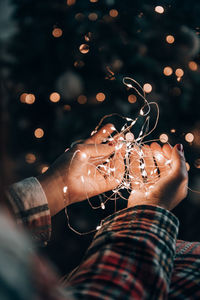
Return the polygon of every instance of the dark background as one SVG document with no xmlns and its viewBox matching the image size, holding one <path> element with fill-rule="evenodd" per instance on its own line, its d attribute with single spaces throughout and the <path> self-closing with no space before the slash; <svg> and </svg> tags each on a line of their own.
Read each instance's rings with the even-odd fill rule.
<svg viewBox="0 0 200 300">
<path fill-rule="evenodd" d="M 1 144 L 4 148 L 2 160 L 6 178 L 9 183 L 31 176 L 36 176 L 52 163 L 72 142 L 88 136 L 104 115 L 114 112 L 133 118 L 137 115 L 140 101 L 138 97 L 135 103 L 130 103 L 127 97 L 131 94 L 137 95 L 131 90 L 127 90 L 122 83 L 123 76 L 131 76 L 142 85 L 149 83 L 153 90 L 147 94 L 148 100 L 156 101 L 160 108 L 160 117 L 158 126 L 150 138 L 158 138 L 163 133 L 168 134 L 170 144 L 183 143 L 189 170 L 190 181 L 189 186 L 200 191 L 200 102 L 199 97 L 200 69 L 199 65 L 200 59 L 200 2 L 184 0 L 179 1 L 115 0 L 42 0 L 2 0 L 0 4 L 0 60 L 2 124 L 3 132 Z M 67 228 L 65 214 L 62 212 L 53 219 L 53 231 L 52 240 L 43 252 L 48 255 L 58 267 L 61 273 L 65 274 L 78 264 L 93 235 L 79 237 Z M 200 241 L 200 194 L 189 192 L 188 197 L 173 211 L 180 219 L 180 229 L 179 238 Z M 81 231 L 85 231 L 95 228 L 101 219 L 113 211 L 112 203 L 108 204 L 106 211 L 92 211 L 87 202 L 72 206 L 69 210 L 72 225 Z M 50 95 L 55 92 L 60 96 L 59 102 L 51 102 Z M 164 74 L 164 67 L 171 67 L 173 72 L 169 77 Z M 104 93 L 106 100 L 99 102 L 95 96 L 99 93 Z M 45 134 L 39 139 L 37 135 L 36 128 L 41 128 Z M 185 138 L 187 133 L 192 133 L 193 141 L 187 142 Z M 175 41 L 171 44 L 166 41 L 167 35 L 172 35 Z M 176 69 L 182 69 L 185 74 L 179 78 L 176 73 Z M 165 12 L 161 13 L 155 11 L 155 6 L 162 6 Z M 118 208 L 124 207 L 125 203 L 118 201 Z M 112 70 L 115 76 L 108 76 L 108 69 Z"/>
</svg>

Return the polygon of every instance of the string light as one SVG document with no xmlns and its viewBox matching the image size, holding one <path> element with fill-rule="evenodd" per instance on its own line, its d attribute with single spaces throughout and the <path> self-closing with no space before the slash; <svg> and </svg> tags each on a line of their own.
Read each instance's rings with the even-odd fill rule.
<svg viewBox="0 0 200 300">
<path fill-rule="evenodd" d="M 89 51 L 89 45 L 87 44 L 81 44 L 79 47 L 80 52 L 83 54 L 87 54 Z"/>
<path fill-rule="evenodd" d="M 29 164 L 33 164 L 36 160 L 36 158 L 35 154 L 31 153 L 27 153 L 25 157 L 26 162 Z"/>
<path fill-rule="evenodd" d="M 169 138 L 168 139 L 168 135 L 166 134 L 161 134 L 159 138 L 159 140 L 163 143 L 167 143 Z"/>
<path fill-rule="evenodd" d="M 57 38 L 61 37 L 63 33 L 62 29 L 57 27 L 58 28 L 54 28 L 52 32 L 52 35 L 56 38 Z"/>
<path fill-rule="evenodd" d="M 174 36 L 172 35 L 167 35 L 166 38 L 166 42 L 170 44 L 173 44 L 175 40 Z"/>
<path fill-rule="evenodd" d="M 185 140 L 189 143 L 193 142 L 194 138 L 194 135 L 191 133 L 187 133 L 185 136 Z"/>
<path fill-rule="evenodd" d="M 147 83 L 145 85 L 144 83 L 143 89 L 145 93 L 151 93 L 152 89 L 152 88 L 151 84 Z"/>
<path fill-rule="evenodd" d="M 174 70 L 170 67 L 168 66 L 164 68 L 163 72 L 165 76 L 168 76 L 172 75 L 173 71 Z"/>
<path fill-rule="evenodd" d="M 97 0 L 90 0 L 91 3 L 95 3 L 99 1 Z"/>
<path fill-rule="evenodd" d="M 176 131 L 177 130 L 173 128 L 169 131 L 171 131 L 171 133 L 175 133 Z"/>
<path fill-rule="evenodd" d="M 115 9 L 111 9 L 109 12 L 109 14 L 111 17 L 116 18 L 118 15 L 119 14 L 117 10 Z"/>
<path fill-rule="evenodd" d="M 101 93 L 97 93 L 96 96 L 96 100 L 100 102 L 103 102 L 104 101 L 106 97 L 104 93 L 100 92 Z"/>
<path fill-rule="evenodd" d="M 49 98 L 51 102 L 54 102 L 55 103 L 60 101 L 60 94 L 56 92 L 52 92 L 54 93 L 51 93 Z"/>
<path fill-rule="evenodd" d="M 35 129 L 34 133 L 35 137 L 39 139 L 43 137 L 44 135 L 44 130 L 42 128 L 38 128 L 36 129 Z"/>
<path fill-rule="evenodd" d="M 164 8 L 161 6 L 156 6 L 155 8 L 155 12 L 160 13 L 158 14 L 163 14 L 164 12 Z"/>
<path fill-rule="evenodd" d="M 193 61 L 190 61 L 188 64 L 188 65 L 190 69 L 190 70 L 195 71 L 197 71 L 198 67 L 197 63 Z"/>
</svg>

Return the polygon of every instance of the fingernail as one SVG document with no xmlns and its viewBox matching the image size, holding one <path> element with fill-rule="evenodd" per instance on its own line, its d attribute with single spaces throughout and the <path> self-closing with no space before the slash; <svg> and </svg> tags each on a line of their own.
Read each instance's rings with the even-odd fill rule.
<svg viewBox="0 0 200 300">
<path fill-rule="evenodd" d="M 182 152 L 183 154 L 183 145 L 181 144 L 177 144 L 177 147 L 178 151 Z"/>
</svg>

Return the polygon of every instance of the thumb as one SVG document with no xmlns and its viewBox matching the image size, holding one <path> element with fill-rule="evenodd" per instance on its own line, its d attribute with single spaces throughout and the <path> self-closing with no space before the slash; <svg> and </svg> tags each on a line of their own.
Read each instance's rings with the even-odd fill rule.
<svg viewBox="0 0 200 300">
<path fill-rule="evenodd" d="M 174 146 L 172 150 L 171 161 L 172 159 L 172 170 L 174 174 L 175 175 L 179 177 L 185 176 L 185 174 L 187 174 L 185 159 L 184 153 L 183 146 L 182 144 L 178 144 Z"/>
</svg>

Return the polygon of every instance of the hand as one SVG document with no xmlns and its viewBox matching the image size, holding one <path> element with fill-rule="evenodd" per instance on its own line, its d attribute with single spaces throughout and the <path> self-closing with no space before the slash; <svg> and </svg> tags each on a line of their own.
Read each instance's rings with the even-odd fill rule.
<svg viewBox="0 0 200 300">
<path fill-rule="evenodd" d="M 128 207 L 145 204 L 146 205 L 157 205 L 169 210 L 173 209 L 176 206 L 186 197 L 187 193 L 188 175 L 186 167 L 183 149 L 183 145 L 178 144 L 173 149 L 170 145 L 166 144 L 162 147 L 156 143 L 152 143 L 150 147 L 146 145 L 139 149 L 138 147 L 133 149 L 130 159 L 130 173 L 132 180 L 131 185 L 133 189 L 128 201 Z"/>
<path fill-rule="evenodd" d="M 68 151 L 62 154 L 46 172 L 38 177 L 47 197 L 51 215 L 54 215 L 67 205 L 84 200 L 112 189 L 119 185 L 123 178 L 124 172 L 124 168 L 123 147 L 116 151 L 114 143 L 102 144 L 105 138 L 110 137 L 114 129 L 113 124 L 108 124 L 103 127 L 95 134 L 88 139 L 83 144 L 79 144 L 75 146 Z M 67 203 L 64 203 L 64 196 L 63 189 L 65 186 L 67 190 Z M 117 139 L 117 134 L 115 139 Z"/>
</svg>

